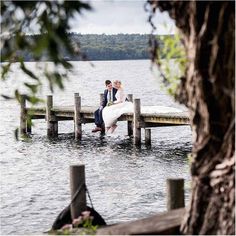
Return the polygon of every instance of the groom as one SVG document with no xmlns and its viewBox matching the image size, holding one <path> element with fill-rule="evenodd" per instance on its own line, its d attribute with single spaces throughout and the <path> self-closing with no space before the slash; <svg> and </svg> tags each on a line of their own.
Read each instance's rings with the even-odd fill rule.
<svg viewBox="0 0 236 236">
<path fill-rule="evenodd" d="M 103 123 L 102 112 L 103 108 L 108 105 L 113 103 L 116 99 L 115 94 L 116 96 L 117 89 L 112 87 L 112 83 L 110 80 L 106 80 L 105 83 L 106 88 L 104 92 L 103 99 L 101 106 L 96 110 L 94 114 L 95 116 L 95 123 L 96 127 L 92 130 L 92 132 L 105 131 L 104 122 Z"/>
</svg>

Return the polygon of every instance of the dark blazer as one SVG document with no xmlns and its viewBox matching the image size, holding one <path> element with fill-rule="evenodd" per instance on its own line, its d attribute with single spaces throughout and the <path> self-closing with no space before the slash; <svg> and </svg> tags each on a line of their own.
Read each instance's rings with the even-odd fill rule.
<svg viewBox="0 0 236 236">
<path fill-rule="evenodd" d="M 107 99 L 108 90 L 107 89 L 104 91 L 103 100 L 101 106 L 104 108 L 107 104 L 108 100 Z M 118 90 L 116 88 L 112 88 L 113 100 L 114 101 L 116 101 L 117 100 L 115 96 Z"/>
</svg>

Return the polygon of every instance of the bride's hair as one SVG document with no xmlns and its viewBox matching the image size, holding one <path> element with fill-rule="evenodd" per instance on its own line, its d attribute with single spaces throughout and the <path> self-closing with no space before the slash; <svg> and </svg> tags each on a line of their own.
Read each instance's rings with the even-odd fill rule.
<svg viewBox="0 0 236 236">
<path fill-rule="evenodd" d="M 120 88 L 123 89 L 123 88 L 122 84 L 120 80 L 115 80 L 113 83 L 115 87 L 116 87 L 118 83 L 120 84 Z"/>
</svg>

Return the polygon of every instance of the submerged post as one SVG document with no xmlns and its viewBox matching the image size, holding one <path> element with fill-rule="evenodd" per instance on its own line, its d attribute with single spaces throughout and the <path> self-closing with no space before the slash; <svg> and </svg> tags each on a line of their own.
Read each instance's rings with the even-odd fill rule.
<svg viewBox="0 0 236 236">
<path fill-rule="evenodd" d="M 132 121 L 127 121 L 127 126 L 128 136 L 132 136 L 133 134 L 133 128 Z M 128 94 L 128 97 L 127 95 L 129 102 L 133 102 L 133 95 L 132 94 Z"/>
<path fill-rule="evenodd" d="M 20 109 L 21 107 L 20 112 L 20 135 L 26 135 L 27 123 L 27 119 L 26 104 L 26 95 L 21 95 L 20 98 Z"/>
<path fill-rule="evenodd" d="M 134 99 L 134 115 L 133 119 L 134 131 L 133 129 L 134 135 L 134 144 L 137 145 L 141 145 L 141 130 L 140 126 L 141 116 L 141 112 L 140 99 Z"/>
<path fill-rule="evenodd" d="M 145 129 L 145 144 L 147 145 L 151 145 L 151 129 Z"/>
<path fill-rule="evenodd" d="M 79 93 L 75 93 L 74 96 L 74 100 L 75 104 L 74 109 L 74 122 L 75 134 L 75 138 L 76 140 L 80 140 L 82 136 L 82 130 L 81 113 L 81 96 L 80 98 Z"/>
<path fill-rule="evenodd" d="M 47 133 L 48 137 L 53 137 L 57 136 L 58 132 L 58 123 L 55 118 L 55 116 L 54 116 L 52 111 L 53 105 L 53 99 L 52 95 L 48 95 L 47 98 L 46 114 L 47 126 Z"/>
<path fill-rule="evenodd" d="M 181 208 L 185 206 L 184 199 L 184 179 L 180 179 L 167 179 L 167 210 L 169 211 L 174 209 Z"/>
<path fill-rule="evenodd" d="M 71 214 L 72 220 L 79 217 L 81 213 L 81 212 L 86 210 L 86 199 L 85 180 L 85 166 L 83 165 L 72 165 L 74 166 L 70 166 L 70 179 L 71 199 Z"/>
</svg>

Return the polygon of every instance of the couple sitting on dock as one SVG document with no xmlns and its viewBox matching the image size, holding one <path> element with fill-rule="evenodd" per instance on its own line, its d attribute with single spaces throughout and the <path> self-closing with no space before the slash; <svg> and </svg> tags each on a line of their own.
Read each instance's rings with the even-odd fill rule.
<svg viewBox="0 0 236 236">
<path fill-rule="evenodd" d="M 117 127 L 116 122 L 117 124 L 117 120 L 122 114 L 133 111 L 133 103 L 128 101 L 128 100 L 124 91 L 122 87 L 121 81 L 117 80 L 116 79 L 113 83 L 109 80 L 106 80 L 105 83 L 106 88 L 104 92 L 102 103 L 100 107 L 96 110 L 94 114 L 95 116 L 95 123 L 96 127 L 91 131 L 94 132 L 104 132 L 108 132 L 113 133 L 114 131 Z"/>
</svg>

